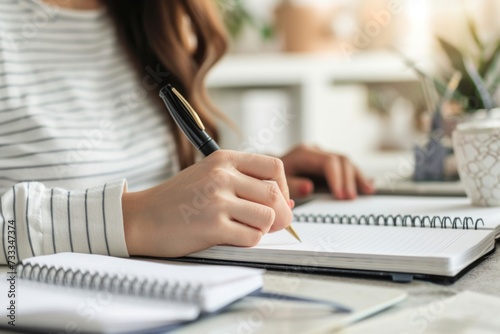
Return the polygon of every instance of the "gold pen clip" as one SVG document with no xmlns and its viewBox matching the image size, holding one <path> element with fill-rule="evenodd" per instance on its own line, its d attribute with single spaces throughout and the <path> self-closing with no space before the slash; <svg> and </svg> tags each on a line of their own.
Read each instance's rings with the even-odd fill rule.
<svg viewBox="0 0 500 334">
<path fill-rule="evenodd" d="M 174 88 L 172 88 L 172 92 L 178 97 L 181 102 L 186 108 L 194 121 L 201 130 L 205 130 L 205 128 L 201 120 L 195 111 L 183 96 Z"/>
</svg>

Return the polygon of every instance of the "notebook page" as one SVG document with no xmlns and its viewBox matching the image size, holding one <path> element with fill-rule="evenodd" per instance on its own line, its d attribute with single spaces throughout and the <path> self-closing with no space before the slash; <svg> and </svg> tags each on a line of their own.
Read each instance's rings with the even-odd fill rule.
<svg viewBox="0 0 500 334">
<path fill-rule="evenodd" d="M 427 216 L 431 218 L 434 216 L 445 217 L 450 217 L 452 222 L 454 218 L 459 218 L 462 220 L 466 217 L 471 217 L 474 222 L 479 219 L 484 220 L 484 227 L 480 223 L 477 228 L 499 230 L 496 234 L 500 231 L 500 208 L 490 207 L 475 207 L 471 205 L 468 198 L 452 197 L 429 197 L 407 196 L 371 196 L 361 197 L 355 201 L 335 201 L 329 196 L 322 196 L 317 199 L 298 207 L 294 211 L 295 214 L 330 215 L 362 216 L 375 215 L 410 215 L 423 217 Z M 451 228 L 449 220 L 447 226 Z M 458 224 L 459 229 L 463 226 Z"/>
<path fill-rule="evenodd" d="M 297 251 L 298 252 L 331 253 L 339 252 L 353 254 L 374 254 L 398 256 L 412 256 L 441 257 L 452 256 L 481 241 L 487 232 L 471 234 L 468 230 L 417 229 L 393 228 L 382 229 L 375 226 L 359 226 L 295 223 L 294 228 L 301 237 L 302 243 L 293 240 L 286 231 L 282 231 L 265 235 L 260 243 L 253 249 Z"/>
<path fill-rule="evenodd" d="M 257 246 L 251 248 L 218 246 L 189 256 L 204 258 L 234 261 L 242 261 L 292 265 L 370 270 L 405 272 L 452 276 L 494 247 L 494 232 L 489 230 L 435 229 L 392 227 L 383 228 L 375 226 L 328 224 L 297 223 L 293 227 L 301 237 L 302 243 L 295 240 L 285 230 L 265 235 Z"/>
<path fill-rule="evenodd" d="M 42 329 L 46 328 L 52 329 L 54 333 L 62 333 L 69 328 L 78 328 L 75 332 L 120 333 L 137 330 L 142 330 L 184 321 L 196 319 L 199 313 L 199 308 L 195 305 L 183 304 L 156 300 L 131 298 L 127 296 L 114 295 L 104 292 L 98 292 L 79 289 L 72 289 L 51 285 L 43 285 L 39 283 L 20 279 L 17 283 L 17 314 L 16 327 L 28 327 Z M 5 306 L 8 302 L 7 295 L 1 294 L 0 299 Z"/>
</svg>

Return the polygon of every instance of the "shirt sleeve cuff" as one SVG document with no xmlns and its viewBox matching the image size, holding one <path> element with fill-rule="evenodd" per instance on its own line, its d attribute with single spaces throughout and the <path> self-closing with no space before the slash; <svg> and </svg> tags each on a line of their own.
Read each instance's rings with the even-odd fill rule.
<svg viewBox="0 0 500 334">
<path fill-rule="evenodd" d="M 108 239 L 109 255 L 121 257 L 129 257 L 129 255 L 126 243 L 124 229 L 122 203 L 122 196 L 127 190 L 127 183 L 125 179 L 120 180 L 109 183 L 103 188 L 103 206 L 104 218 L 106 233 Z"/>
</svg>

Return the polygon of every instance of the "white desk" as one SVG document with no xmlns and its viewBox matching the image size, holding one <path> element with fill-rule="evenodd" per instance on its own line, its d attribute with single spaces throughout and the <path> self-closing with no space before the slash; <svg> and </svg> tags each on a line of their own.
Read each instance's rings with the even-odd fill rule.
<svg viewBox="0 0 500 334">
<path fill-rule="evenodd" d="M 485 260 L 452 285 L 447 286 L 421 281 L 414 281 L 410 283 L 396 283 L 386 280 L 364 279 L 318 275 L 295 274 L 274 272 L 270 272 L 267 274 L 277 280 L 280 277 L 297 277 L 298 279 L 309 278 L 329 282 L 345 282 L 350 283 L 365 284 L 369 286 L 390 287 L 404 290 L 408 293 L 409 297 L 400 303 L 391 308 L 379 313 L 375 317 L 397 312 L 401 310 L 417 307 L 422 312 L 431 312 L 430 317 L 435 317 L 440 314 L 432 314 L 431 306 L 420 309 L 421 306 L 426 306 L 430 304 L 437 308 L 442 307 L 442 304 L 445 299 L 455 295 L 462 291 L 469 290 L 493 296 L 500 297 L 500 253 L 495 253 L 489 258 Z M 190 334 L 200 332 L 218 334 L 228 334 L 233 332 L 227 330 L 230 326 L 224 322 L 225 328 L 215 328 L 208 322 L 203 326 L 192 327 L 197 330 L 190 330 L 189 326 L 180 332 Z M 293 326 L 283 326 L 284 330 L 280 334 L 295 333 Z M 415 332 L 415 328 L 416 324 L 409 323 L 407 330 Z M 261 331 L 255 329 L 252 333 L 276 334 L 271 332 Z M 376 332 L 376 334 L 382 334 L 382 332 Z M 474 304 L 469 307 L 475 308 Z"/>
<path fill-rule="evenodd" d="M 452 285 L 445 286 L 422 281 L 415 281 L 406 284 L 396 283 L 386 280 L 363 279 L 346 277 L 316 275 L 296 274 L 277 272 L 267 272 L 268 278 L 277 279 L 283 277 L 292 278 L 297 277 L 298 279 L 307 278 L 328 282 L 344 282 L 361 284 L 365 284 L 369 286 L 392 287 L 405 290 L 409 294 L 408 298 L 394 307 L 381 313 L 382 314 L 412 307 L 422 306 L 454 295 L 461 291 L 470 290 L 494 296 L 500 297 L 500 253 L 497 252 L 474 268 L 463 277 Z M 220 329 L 218 331 L 208 328 L 205 332 L 230 334 Z M 0 267 L 0 271 L 1 277 L 6 270 L 6 267 Z M 293 334 L 293 327 L 289 332 Z M 2 333 L 10 333 L 3 330 Z"/>
</svg>

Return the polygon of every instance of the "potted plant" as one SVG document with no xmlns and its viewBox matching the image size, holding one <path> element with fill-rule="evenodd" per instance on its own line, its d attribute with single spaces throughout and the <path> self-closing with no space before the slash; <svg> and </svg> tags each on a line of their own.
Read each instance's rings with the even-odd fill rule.
<svg viewBox="0 0 500 334">
<path fill-rule="evenodd" d="M 475 24 L 470 18 L 466 16 L 467 26 L 473 45 L 463 49 L 452 44 L 439 36 L 437 40 L 447 59 L 449 67 L 437 76 L 431 77 L 418 68 L 415 63 L 403 55 L 405 62 L 417 72 L 423 84 L 423 89 L 429 110 L 432 114 L 429 140 L 426 144 L 415 148 L 415 181 L 441 181 L 458 178 L 454 161 L 451 139 L 451 133 L 457 124 L 486 114 L 491 110 L 498 107 L 498 103 L 496 99 L 500 82 L 500 66 L 499 62 L 500 48 L 500 38 L 493 43 L 486 43 L 480 38 Z"/>
</svg>

